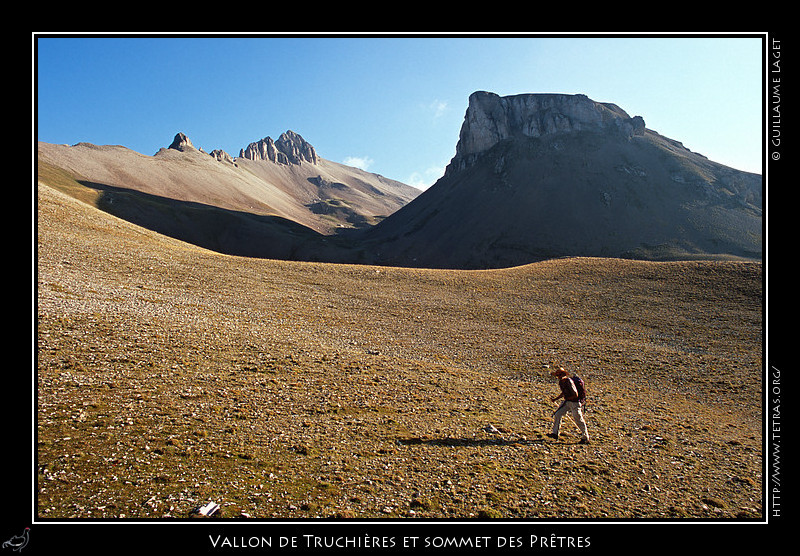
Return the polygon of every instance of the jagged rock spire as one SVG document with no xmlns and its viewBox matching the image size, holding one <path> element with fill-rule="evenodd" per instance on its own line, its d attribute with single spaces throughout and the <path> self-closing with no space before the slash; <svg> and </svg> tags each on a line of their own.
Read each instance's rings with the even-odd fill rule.
<svg viewBox="0 0 800 556">
<path fill-rule="evenodd" d="M 168 148 L 184 152 L 189 149 L 195 149 L 195 148 L 190 139 L 183 133 L 179 132 L 175 136 L 173 141 Z"/>
<path fill-rule="evenodd" d="M 286 165 L 293 164 L 298 165 L 304 162 L 316 165 L 318 161 L 318 157 L 313 146 L 295 132 L 288 130 L 280 135 L 277 141 L 273 141 L 269 136 L 256 142 L 251 143 L 244 149 L 240 149 L 239 158 L 247 158 L 253 160 L 263 160 Z M 168 148 L 182 152 L 194 150 L 205 152 L 194 146 L 188 136 L 179 131 L 175 136 L 172 142 Z M 222 150 L 216 149 L 209 154 L 217 160 L 223 162 L 234 163 L 233 158 Z"/>
<path fill-rule="evenodd" d="M 289 130 L 281 134 L 277 141 L 273 141 L 271 137 L 266 137 L 256 142 L 251 143 L 245 148 L 240 150 L 239 157 L 254 160 L 267 160 L 280 164 L 299 164 L 306 162 L 317 165 L 318 159 L 315 149 L 298 134 Z"/>
</svg>

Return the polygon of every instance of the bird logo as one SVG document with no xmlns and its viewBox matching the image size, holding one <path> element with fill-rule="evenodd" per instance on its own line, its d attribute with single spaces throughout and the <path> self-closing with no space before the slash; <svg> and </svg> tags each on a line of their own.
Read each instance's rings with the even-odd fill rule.
<svg viewBox="0 0 800 556">
<path fill-rule="evenodd" d="M 6 541 L 2 544 L 3 549 L 10 548 L 15 551 L 19 552 L 28 544 L 30 528 L 26 527 L 21 535 L 16 535 L 12 537 Z"/>
</svg>

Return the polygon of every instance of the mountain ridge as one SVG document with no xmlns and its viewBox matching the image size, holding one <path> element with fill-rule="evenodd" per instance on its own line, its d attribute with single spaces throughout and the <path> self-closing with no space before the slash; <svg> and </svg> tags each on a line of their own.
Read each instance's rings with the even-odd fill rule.
<svg viewBox="0 0 800 556">
<path fill-rule="evenodd" d="M 294 221 L 322 235 L 331 235 L 341 228 L 370 224 L 386 216 L 419 194 L 419 190 L 398 181 L 318 157 L 313 147 L 294 132 L 288 130 L 276 143 L 268 138 L 245 148 L 253 158 L 243 157 L 235 158 L 220 149 L 209 153 L 195 147 L 185 134 L 178 132 L 169 147 L 162 148 L 151 157 L 118 145 L 98 146 L 83 142 L 71 146 L 38 142 L 38 159 L 64 169 L 84 182 L 146 194 L 181 202 L 194 202 L 222 209 L 247 212 L 260 216 L 272 216 Z M 271 145 L 280 156 L 257 158 L 252 145 Z M 320 204 L 330 203 L 341 207 L 341 215 L 320 212 L 316 207 Z"/>
<path fill-rule="evenodd" d="M 505 96 L 478 90 L 470 96 L 455 153 L 443 176 L 425 192 L 386 178 L 326 160 L 298 134 L 290 130 L 273 140 L 268 136 L 241 149 L 237 158 L 217 149 L 208 154 L 179 132 L 171 144 L 150 158 L 118 146 L 99 147 L 83 143 L 70 147 L 39 143 L 39 159 L 69 171 L 83 183 L 103 190 L 105 209 L 152 229 L 169 230 L 170 235 L 224 252 L 259 257 L 436 268 L 496 268 L 567 256 L 627 258 L 650 260 L 725 259 L 762 259 L 762 177 L 719 164 L 646 127 L 642 116 L 631 116 L 616 104 L 595 101 L 583 94 L 537 93 Z M 202 231 L 193 223 L 202 207 Z M 126 203 L 136 205 L 135 210 L 119 208 Z M 163 223 L 165 209 L 171 222 Z"/>
</svg>

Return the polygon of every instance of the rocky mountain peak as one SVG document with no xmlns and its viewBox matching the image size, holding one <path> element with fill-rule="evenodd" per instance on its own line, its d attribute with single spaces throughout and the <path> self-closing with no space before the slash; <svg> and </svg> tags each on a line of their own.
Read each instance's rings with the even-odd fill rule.
<svg viewBox="0 0 800 556">
<path fill-rule="evenodd" d="M 219 149 L 215 149 L 209 153 L 211 157 L 220 162 L 225 162 L 231 164 L 235 164 L 234 160 L 228 153 L 223 150 Z"/>
<path fill-rule="evenodd" d="M 583 130 L 611 130 L 630 138 L 644 133 L 644 120 L 639 116 L 631 118 L 625 111 L 613 104 L 596 102 L 581 94 L 523 94 L 502 97 L 492 92 L 478 91 L 471 95 L 456 149 L 456 154 L 447 170 L 462 169 L 470 165 L 479 154 L 488 150 L 501 141 L 517 137 L 539 137 L 556 133 Z"/>
<path fill-rule="evenodd" d="M 195 149 L 195 148 L 190 139 L 183 133 L 179 132 L 175 136 L 172 142 L 168 148 L 171 149 L 177 150 L 181 152 L 185 152 L 190 149 Z"/>
<path fill-rule="evenodd" d="M 245 148 L 240 150 L 239 157 L 254 160 L 267 160 L 280 164 L 294 164 L 298 165 L 305 161 L 311 164 L 317 164 L 318 158 L 314 147 L 295 132 L 288 130 L 280 135 L 276 142 L 269 136 L 256 142 L 251 143 Z"/>
</svg>

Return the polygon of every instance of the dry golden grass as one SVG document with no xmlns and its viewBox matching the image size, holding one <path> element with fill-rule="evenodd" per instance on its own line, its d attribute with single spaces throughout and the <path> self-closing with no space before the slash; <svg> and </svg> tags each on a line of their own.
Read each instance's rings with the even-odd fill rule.
<svg viewBox="0 0 800 556">
<path fill-rule="evenodd" d="M 486 518 L 753 518 L 762 516 L 762 266 L 756 263 L 656 263 L 595 259 L 564 259 L 497 271 L 441 271 L 256 260 L 219 255 L 153 234 L 108 216 L 45 185 L 38 186 L 37 516 L 41 518 L 191 518 L 198 506 L 217 501 L 221 517 Z M 562 365 L 586 378 L 590 394 L 587 415 L 592 444 L 579 446 L 577 431 L 567 419 L 559 442 L 548 438 L 556 386 L 547 373 L 551 365 Z M 489 423 L 501 432 L 486 433 Z"/>
</svg>

